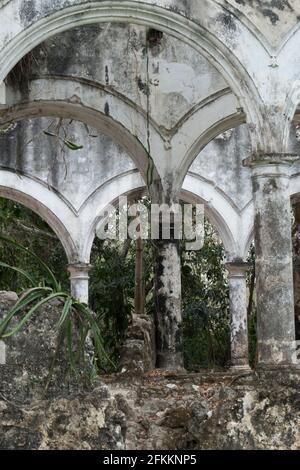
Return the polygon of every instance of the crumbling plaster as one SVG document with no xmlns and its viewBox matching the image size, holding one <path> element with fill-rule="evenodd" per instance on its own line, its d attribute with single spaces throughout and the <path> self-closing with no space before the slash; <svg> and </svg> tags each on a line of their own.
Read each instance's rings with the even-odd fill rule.
<svg viewBox="0 0 300 470">
<path fill-rule="evenodd" d="M 120 196 L 148 189 L 153 200 L 168 202 L 184 199 L 205 204 L 206 212 L 223 240 L 229 262 L 244 261 L 255 233 L 256 250 L 259 364 L 293 366 L 294 313 L 293 304 L 290 199 L 299 193 L 300 171 L 294 153 L 299 154 L 299 143 L 294 121 L 299 122 L 299 78 L 300 48 L 299 7 L 293 0 L 230 0 L 143 0 L 106 0 L 93 2 L 78 0 L 12 0 L 0 6 L 0 126 L 13 126 L 6 132 L 2 131 L 0 161 L 0 194 L 28 205 L 44 217 L 60 237 L 67 253 L 73 275 L 80 283 L 72 288 L 76 296 L 88 298 L 88 266 L 95 229 L 102 211 Z M 170 343 L 160 351 L 168 366 L 181 366 L 180 341 L 174 342 L 180 327 L 180 259 L 175 245 L 169 240 L 158 249 L 160 272 L 158 278 L 162 292 L 159 314 L 161 322 L 169 321 Z M 35 135 L 53 117 L 71 121 L 67 133 L 84 146 L 75 153 L 52 143 L 50 135 L 43 146 Z M 232 344 L 237 355 L 246 332 L 245 313 L 245 275 L 231 282 L 231 292 L 233 323 L 240 317 L 240 330 Z M 86 125 L 98 135 L 92 144 Z M 23 64 L 12 68 L 30 52 Z M 243 365 L 248 366 L 244 349 Z M 171 365 L 170 352 L 176 359 Z"/>
<path fill-rule="evenodd" d="M 63 7 L 60 3 L 51 1 L 33 1 L 23 6 L 13 0 L 2 8 L 2 13 L 8 20 L 3 29 L 0 41 L 3 45 L 3 50 L 0 54 L 0 81 L 4 79 L 11 68 L 28 52 L 40 43 L 55 34 L 79 25 L 100 22 L 127 22 L 152 26 L 179 38 L 209 59 L 222 74 L 236 95 L 240 100 L 249 120 L 259 129 L 263 126 L 268 134 L 273 134 L 262 114 L 264 107 L 270 105 L 270 84 L 272 72 L 269 66 L 271 56 L 267 49 L 243 21 L 237 21 L 225 7 L 211 0 L 202 0 L 200 7 L 197 1 L 188 2 L 174 1 L 153 2 L 119 1 L 90 2 L 66 1 L 63 5 L 64 9 L 63 16 L 59 9 Z M 262 134 L 255 132 L 256 145 L 270 144 Z"/>
<path fill-rule="evenodd" d="M 76 259 L 88 262 L 97 216 L 103 208 L 121 194 L 131 192 L 148 184 L 149 152 L 154 163 L 154 176 L 161 180 L 164 191 L 180 192 L 190 200 L 204 201 L 209 215 L 223 239 L 229 258 L 245 257 L 253 235 L 253 209 L 250 170 L 242 166 L 242 161 L 257 148 L 257 141 L 265 152 L 274 146 L 278 151 L 299 148 L 294 136 L 290 137 L 290 121 L 297 107 L 290 88 L 297 75 L 297 50 L 295 46 L 297 6 L 294 2 L 268 2 L 218 1 L 206 0 L 202 2 L 166 1 L 156 2 L 116 1 L 82 2 L 69 0 L 65 2 L 36 1 L 25 2 L 12 0 L 1 4 L 0 57 L 0 75 L 3 80 L 11 68 L 24 54 L 45 41 L 34 53 L 35 57 L 27 84 L 17 89 L 7 81 L 2 93 L 1 123 L 22 121 L 15 130 L 2 137 L 1 163 L 4 181 L 15 169 L 22 174 L 23 192 L 31 197 L 32 180 L 36 186 L 34 198 L 41 201 L 51 212 L 53 202 L 48 203 L 45 191 L 52 192 L 65 207 L 63 211 L 53 209 L 53 216 L 59 219 L 71 238 Z M 45 126 L 49 116 L 74 119 L 86 124 L 74 123 L 72 133 L 85 147 L 74 155 L 67 149 L 65 157 L 56 155 L 51 139 L 44 137 L 43 153 L 36 140 L 25 146 L 37 128 Z M 146 50 L 146 24 L 165 32 L 159 46 Z M 299 164 L 292 170 L 291 195 L 298 194 Z M 100 136 L 94 140 L 86 137 L 85 124 Z M 270 9 L 280 18 L 275 23 L 265 9 Z M 286 61 L 294 46 L 294 59 L 288 66 Z M 288 39 L 288 24 L 294 34 Z M 17 190 L 18 184 L 14 180 L 11 190 Z M 18 162 L 18 155 L 23 147 L 24 153 Z M 13 137 L 18 132 L 18 145 Z M 228 134 L 227 129 L 236 128 Z"/>
</svg>

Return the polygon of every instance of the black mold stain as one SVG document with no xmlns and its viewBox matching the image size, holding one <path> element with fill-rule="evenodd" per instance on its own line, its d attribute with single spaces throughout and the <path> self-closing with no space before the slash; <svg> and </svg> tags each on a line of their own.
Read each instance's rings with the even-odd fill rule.
<svg viewBox="0 0 300 470">
<path fill-rule="evenodd" d="M 262 10 L 263 15 L 269 18 L 272 24 L 275 25 L 280 19 L 278 15 L 276 13 L 269 9 L 266 9 Z"/>
<path fill-rule="evenodd" d="M 155 65 L 155 63 L 152 64 L 152 70 L 153 74 L 158 74 L 159 72 L 160 67 L 160 63 L 158 61 Z"/>
<path fill-rule="evenodd" d="M 108 67 L 106 64 L 105 69 L 105 83 L 107 87 L 109 84 L 109 76 Z"/>
<path fill-rule="evenodd" d="M 286 8 L 287 8 L 292 12 L 294 11 L 288 0 L 272 0 L 271 3 L 271 7 L 276 8 L 282 11 Z"/>
<path fill-rule="evenodd" d="M 278 188 L 277 184 L 276 179 L 272 178 L 271 177 L 265 185 L 264 184 L 263 193 L 265 194 L 269 194 L 273 192 Z"/>
<path fill-rule="evenodd" d="M 179 1 L 177 0 L 177 4 L 175 5 L 171 5 L 169 6 L 169 10 L 182 15 L 189 17 L 191 16 L 191 4 L 190 0 L 183 0 Z"/>
<path fill-rule="evenodd" d="M 142 81 L 141 77 L 137 77 L 137 84 L 140 91 L 147 96 L 151 95 L 150 94 L 150 89 L 148 84 Z"/>
<path fill-rule="evenodd" d="M 20 18 L 22 23 L 26 26 L 30 24 L 35 20 L 36 20 L 38 16 L 38 12 L 35 5 L 35 0 L 23 0 L 20 6 Z"/>
<path fill-rule="evenodd" d="M 278 14 L 273 10 L 275 9 L 281 11 L 287 9 L 291 12 L 295 11 L 288 0 L 273 0 L 269 1 L 265 0 L 234 0 L 239 5 L 245 6 L 247 5 L 251 7 L 256 9 L 266 17 L 270 19 L 272 25 L 276 25 L 280 18 Z"/>
<path fill-rule="evenodd" d="M 110 115 L 110 111 L 108 102 L 105 103 L 104 111 L 106 116 L 109 116 Z"/>
<path fill-rule="evenodd" d="M 235 32 L 237 28 L 232 15 L 228 13 L 229 14 L 222 14 L 218 15 L 218 21 L 220 21 L 226 29 L 231 32 Z"/>
<path fill-rule="evenodd" d="M 147 33 L 147 40 L 148 46 L 150 49 L 161 46 L 161 44 L 163 37 L 163 32 L 156 29 L 150 28 Z"/>
<path fill-rule="evenodd" d="M 287 0 L 246 0 L 235 0 L 236 3 L 243 6 L 249 5 L 252 9 L 253 8 L 257 7 L 258 10 L 262 11 L 262 9 L 268 8 L 270 9 L 275 8 L 282 11 L 286 8 L 288 8 L 291 12 L 294 11 L 289 1 Z"/>
<path fill-rule="evenodd" d="M 258 183 L 254 178 L 253 183 L 253 192 L 256 193 L 259 189 L 259 185 Z"/>
</svg>

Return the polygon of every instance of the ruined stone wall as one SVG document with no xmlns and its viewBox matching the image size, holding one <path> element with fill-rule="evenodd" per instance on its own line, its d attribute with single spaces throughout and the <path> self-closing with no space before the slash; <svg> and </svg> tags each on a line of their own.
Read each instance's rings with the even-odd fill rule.
<svg viewBox="0 0 300 470">
<path fill-rule="evenodd" d="M 0 449 L 31 449 L 134 450 L 138 449 L 157 450 L 242 449 L 299 449 L 299 374 L 288 372 L 255 375 L 250 372 L 242 374 L 225 373 L 173 374 L 156 371 L 145 373 L 141 365 L 142 355 L 135 354 L 141 350 L 136 348 L 138 339 L 141 344 L 146 335 L 146 350 L 151 333 L 151 326 L 142 318 L 133 322 L 131 338 L 125 344 L 126 353 L 131 339 L 130 354 L 126 357 L 130 368 L 112 376 L 101 376 L 93 383 L 83 380 L 73 379 L 69 376 L 65 353 L 61 350 L 50 387 L 45 391 L 45 382 L 56 346 L 55 324 L 62 307 L 56 302 L 40 311 L 14 339 L 6 341 L 7 364 L 0 366 L 1 389 L 0 396 Z M 14 293 L 1 292 L 0 297 L 0 318 L 15 302 L 18 296 Z"/>
<path fill-rule="evenodd" d="M 164 172 L 183 157 L 200 131 L 198 124 L 205 131 L 207 118 L 211 115 L 213 123 L 215 109 L 221 98 L 225 115 L 230 113 L 231 106 L 237 110 L 226 81 L 204 56 L 179 40 L 159 31 L 133 25 L 107 23 L 76 28 L 51 38 L 30 52 L 29 56 L 14 68 L 7 80 L 7 96 L 11 104 L 32 101 L 47 113 L 47 104 L 40 101 L 51 97 L 51 93 L 65 85 L 67 97 L 66 104 L 82 104 L 86 97 L 90 95 L 90 101 L 96 107 L 92 93 L 101 97 L 102 112 L 112 123 L 120 121 L 123 128 L 122 114 L 130 123 L 130 132 L 137 136 Z M 102 190 L 112 195 L 105 201 L 110 204 L 114 199 L 112 186 L 121 187 L 119 182 L 122 177 L 128 182 L 126 192 L 133 191 L 147 184 L 145 174 L 138 175 L 138 169 L 142 172 L 141 162 L 133 157 L 122 135 L 115 141 L 118 131 L 105 134 L 110 122 L 101 129 L 74 120 L 70 110 L 70 119 L 64 119 L 59 133 L 60 139 L 47 135 L 43 131 L 56 134 L 59 120 L 55 118 L 32 118 L 11 126 L 5 134 L 0 136 L 3 149 L 0 156 L 0 164 L 3 170 L 17 171 L 53 189 L 63 202 L 76 211 L 77 223 L 62 219 L 61 214 L 57 214 L 78 246 L 78 257 L 84 259 L 90 255 L 82 252 L 82 246 L 85 242 L 81 227 L 92 225 L 96 218 L 94 214 L 100 212 L 104 198 L 100 195 Z M 228 186 L 228 180 L 238 182 L 244 189 L 242 207 L 249 198 L 246 188 L 250 189 L 249 171 L 240 169 L 242 158 L 247 155 L 249 144 L 246 140 L 241 153 L 232 149 L 237 146 L 235 138 L 230 139 L 231 144 L 222 146 L 223 134 L 212 147 L 195 149 L 188 158 L 186 171 L 200 151 L 200 155 L 191 169 L 193 175 L 200 178 L 191 191 L 197 197 L 200 188 L 199 202 L 206 202 L 209 216 L 209 206 L 213 205 L 226 225 L 233 217 L 220 207 L 221 200 L 227 200 L 237 219 L 239 215 L 236 198 L 242 195 L 238 188 Z M 63 143 L 63 136 L 84 148 L 76 151 L 69 150 Z M 175 184 L 175 176 L 169 173 L 165 176 L 167 184 Z M 201 181 L 205 181 L 209 184 L 202 198 Z M 223 221 L 216 226 L 223 239 Z M 216 193 L 216 201 L 210 198 L 210 188 Z M 236 253 L 239 247 L 225 247 Z M 123 110 L 122 103 L 126 104 L 127 109 Z M 184 189 L 191 187 L 188 181 Z M 150 162 L 146 161 L 145 172 Z M 119 100 L 119 104 L 114 102 L 115 97 Z M 121 190 L 115 197 L 122 194 Z M 98 200 L 93 204 L 93 198 Z"/>
</svg>

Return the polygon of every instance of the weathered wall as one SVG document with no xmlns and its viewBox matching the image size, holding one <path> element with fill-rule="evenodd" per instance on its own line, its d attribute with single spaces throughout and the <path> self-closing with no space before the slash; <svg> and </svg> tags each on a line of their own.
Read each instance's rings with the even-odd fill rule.
<svg viewBox="0 0 300 470">
<path fill-rule="evenodd" d="M 81 27 L 53 37 L 34 50 L 28 58 L 13 70 L 8 80 L 7 96 L 13 105 L 34 100 L 36 107 L 32 117 L 42 109 L 54 111 L 46 104 L 39 104 L 39 100 L 51 99 L 52 94 L 61 104 L 63 96 L 58 97 L 55 92 L 65 86 L 66 92 L 65 104 L 89 102 L 84 106 L 102 106 L 100 110 L 113 123 L 118 121 L 141 140 L 142 144 L 152 153 L 155 164 L 169 185 L 173 184 L 177 174 L 171 168 L 184 165 L 186 171 L 192 161 L 203 146 L 198 141 L 198 133 L 205 133 L 210 123 L 214 126 L 216 119 L 224 119 L 218 109 L 222 107 L 225 116 L 238 111 L 225 81 L 217 70 L 204 57 L 182 42 L 166 34 L 159 35 L 156 41 L 147 40 L 147 29 L 138 25 L 108 24 Z M 119 179 L 124 175 L 128 182 L 127 191 L 136 189 L 136 182 L 129 179 L 134 173 L 137 164 L 142 172 L 142 163 L 137 156 L 134 164 L 126 154 L 134 155 L 135 149 L 126 145 L 120 129 L 106 134 L 109 122 L 96 130 L 92 126 L 64 120 L 64 125 L 69 139 L 84 146 L 82 150 L 70 151 L 53 137 L 46 136 L 43 131 L 51 121 L 44 118 L 32 118 L 19 124 L 1 137 L 2 149 L 0 158 L 2 167 L 17 171 L 48 185 L 74 210 L 81 221 L 76 225 L 71 221 L 68 227 L 77 245 L 83 245 L 86 232 L 82 231 L 82 226 L 92 226 L 100 210 L 98 205 L 95 218 L 94 204 L 89 198 L 100 200 L 100 189 L 116 183 L 120 188 Z M 218 197 L 228 201 L 236 215 L 235 219 L 239 219 L 238 204 L 234 197 L 234 189 L 224 188 L 233 175 L 239 173 L 246 179 L 248 170 L 241 171 L 238 164 L 246 154 L 246 148 L 239 157 L 233 155 L 232 147 L 214 146 L 208 147 L 192 168 L 192 173 L 207 181 L 217 194 L 216 201 L 211 199 L 209 189 L 202 199 L 210 205 L 216 205 L 215 209 L 225 221 L 232 218 L 217 201 Z M 96 98 L 103 96 L 101 103 L 93 101 L 93 92 Z M 110 203 L 119 195 L 111 191 Z M 52 81 L 37 81 L 41 78 L 52 77 Z M 112 143 L 119 132 L 118 144 Z M 51 125 L 50 131 L 55 133 L 55 126 Z M 195 139 L 195 149 L 189 148 Z M 89 255 L 79 253 L 79 257 L 84 258 Z M 231 252 L 238 251 L 233 247 L 229 247 Z M 218 170 L 223 161 L 223 171 Z M 244 238 L 248 238 L 246 227 Z M 68 82 L 71 90 L 68 96 Z M 80 88 L 83 83 L 88 88 Z M 222 222 L 219 228 L 222 235 Z M 183 178 L 178 171 L 179 180 Z M 222 158 L 220 153 L 228 155 Z"/>
<path fill-rule="evenodd" d="M 80 208 L 95 191 L 108 181 L 121 174 L 134 169 L 135 167 L 132 161 L 120 147 L 112 141 L 112 139 L 81 123 L 64 120 L 62 125 L 66 130 L 68 139 L 84 148 L 75 151 L 70 149 L 54 136 L 45 135 L 43 129 L 55 134 L 59 119 L 52 119 L 41 118 L 21 122 L 10 132 L 5 136 L 0 136 L 1 153 L 0 162 L 1 167 L 8 168 L 21 174 L 25 174 L 50 186 L 78 211 Z M 60 137 L 64 138 L 64 132 L 60 129 Z"/>
<path fill-rule="evenodd" d="M 85 450 L 98 449 L 114 450 L 146 449 L 150 450 L 243 449 L 299 449 L 299 374 L 287 372 L 262 374 L 203 373 L 185 375 L 163 374 L 156 371 L 144 374 L 140 367 L 112 376 L 104 376 L 91 386 L 88 381 L 71 380 L 66 373 L 68 364 L 62 347 L 50 386 L 46 394 L 44 387 L 52 357 L 56 349 L 56 338 L 55 325 L 61 310 L 59 303 L 54 303 L 40 311 L 14 339 L 7 341 L 7 365 L 0 365 L 1 390 L 0 397 L 0 449 L 81 449 Z M 0 319 L 18 298 L 15 293 L 1 292 L 0 297 Z M 148 341 L 143 335 L 150 333 L 149 324 L 140 319 L 139 324 L 133 323 L 133 337 Z"/>
<path fill-rule="evenodd" d="M 163 129 L 170 130 L 197 104 L 214 93 L 227 87 L 226 83 L 220 74 L 205 58 L 180 41 L 165 34 L 147 45 L 147 28 L 132 25 L 107 23 L 103 25 L 95 25 L 78 28 L 51 38 L 33 53 L 37 58 L 37 64 L 33 64 L 33 73 L 40 75 L 59 75 L 86 78 L 116 91 L 132 101 L 137 106 L 149 112 L 151 117 Z"/>
<path fill-rule="evenodd" d="M 207 212 L 223 238 L 229 259 L 244 258 L 253 235 L 253 213 L 256 212 L 256 240 L 261 262 L 257 267 L 264 307 L 257 314 L 266 327 L 259 340 L 276 338 L 279 353 L 272 357 L 271 365 L 277 365 L 285 342 L 290 346 L 293 338 L 293 321 L 282 329 L 282 319 L 292 315 L 292 298 L 289 199 L 300 192 L 299 161 L 291 171 L 290 187 L 287 169 L 284 186 L 281 173 L 289 159 L 285 154 L 292 150 L 299 154 L 299 143 L 291 122 L 299 119 L 299 5 L 298 0 L 201 0 L 127 0 L 87 1 L 11 0 L 0 2 L 0 88 L 1 124 L 29 118 L 1 139 L 0 194 L 27 204 L 43 216 L 61 238 L 70 262 L 88 263 L 97 220 L 102 209 L 122 194 L 148 187 L 161 189 L 160 199 L 170 201 L 181 195 L 192 201 L 205 201 Z M 131 389 L 127 383 L 122 392 L 144 416 L 150 408 L 152 414 L 140 422 L 145 432 L 137 433 L 153 446 L 219 448 L 298 448 L 297 379 L 286 374 L 284 394 L 273 380 L 244 383 L 240 388 L 229 382 L 227 392 L 220 389 L 203 403 L 205 395 L 195 382 L 181 403 L 174 390 L 181 390 L 181 384 L 167 384 L 163 391 L 155 389 L 164 404 L 168 399 L 173 407 L 166 411 L 154 400 L 148 385 Z M 70 432 L 63 444 L 57 441 L 55 424 L 53 435 L 46 430 L 56 421 L 51 402 L 47 419 L 28 409 L 20 416 L 26 430 L 32 424 L 27 413 L 41 426 L 37 433 L 45 438 L 25 445 L 39 448 L 68 446 L 74 437 L 74 427 L 67 400 L 53 406 L 63 411 L 58 419 L 67 422 L 60 430 Z M 32 141 L 32 133 L 44 126 L 49 115 L 73 120 L 69 136 L 85 145 L 81 151 L 60 153 L 50 137 L 43 136 Z M 120 424 L 119 415 L 117 427 L 113 429 L 107 445 L 141 447 L 141 442 L 134 442 L 135 425 Z M 103 413 L 99 416 L 80 407 L 79 413 L 87 414 L 97 440 L 83 438 L 81 431 L 75 437 L 88 448 L 102 446 Z M 168 300 L 172 300 L 172 282 L 179 284 L 180 274 L 178 259 L 173 260 L 169 273 L 164 272 L 169 290 Z M 18 426 L 14 412 L 4 401 L 5 426 L 13 428 L 14 438 L 18 442 Z M 254 184 L 255 204 L 252 203 L 251 172 L 270 184 Z M 285 307 L 279 290 L 274 293 L 273 285 L 283 286 L 289 301 Z M 280 248 L 290 269 L 285 277 L 280 264 Z M 94 140 L 87 135 L 85 126 L 76 121 L 83 121 L 100 136 Z M 179 293 L 170 313 L 180 316 Z M 242 162 L 250 153 L 252 169 L 243 167 Z M 130 423 L 134 415 L 122 401 Z M 167 267 L 172 257 L 166 252 L 163 257 Z M 201 402 L 191 398 L 190 393 L 201 394 Z M 229 433 L 218 432 L 219 422 Z M 7 77 L 12 68 L 23 58 L 22 63 Z M 272 170 L 277 179 L 269 180 Z M 154 180 L 149 181 L 149 167 Z M 176 395 L 173 402 L 170 390 Z M 279 426 L 274 434 L 274 423 Z"/>
</svg>

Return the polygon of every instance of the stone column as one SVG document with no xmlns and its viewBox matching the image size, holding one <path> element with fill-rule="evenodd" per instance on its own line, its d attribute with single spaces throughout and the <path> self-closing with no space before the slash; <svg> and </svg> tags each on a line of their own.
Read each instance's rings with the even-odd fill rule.
<svg viewBox="0 0 300 470">
<path fill-rule="evenodd" d="M 91 265 L 86 263 L 76 263 L 68 265 L 68 269 L 70 273 L 71 291 L 72 296 L 79 300 L 79 301 L 83 303 L 88 304 L 89 298 L 89 272 L 91 268 Z"/>
<path fill-rule="evenodd" d="M 156 334 L 157 367 L 169 370 L 177 370 L 183 368 L 183 357 L 182 334 L 181 325 L 182 321 L 181 308 L 181 263 L 178 240 L 157 240 L 155 244 L 156 246 L 156 267 L 155 294 Z"/>
<path fill-rule="evenodd" d="M 295 326 L 296 340 L 300 340 L 300 202 L 296 201 L 293 206 L 294 212 L 293 241 L 293 260 L 294 282 L 294 300 L 295 322 Z"/>
<path fill-rule="evenodd" d="M 297 160 L 296 156 L 288 154 L 265 154 L 252 156 L 245 161 L 245 165 L 250 166 L 252 170 L 253 190 L 255 217 L 256 278 L 257 308 L 257 367 L 287 367 L 295 364 L 295 332 L 293 286 L 292 248 L 291 233 L 291 210 L 289 184 L 290 165 Z"/>
<path fill-rule="evenodd" d="M 183 369 L 183 346 L 181 305 L 182 301 L 181 288 L 181 266 L 180 243 L 182 224 L 182 212 L 179 204 L 178 193 L 172 184 L 174 174 L 165 179 L 164 189 L 161 180 L 154 180 L 149 189 L 151 200 L 151 237 L 155 246 L 156 257 L 155 262 L 155 281 L 154 290 L 155 312 L 156 366 L 162 369 L 173 371 Z"/>
<path fill-rule="evenodd" d="M 247 296 L 246 273 L 249 268 L 249 263 L 245 263 L 241 260 L 237 260 L 227 264 L 229 284 L 230 302 L 231 328 L 231 366 L 233 370 L 251 370 L 249 366 L 248 339 L 247 305 Z"/>
</svg>

